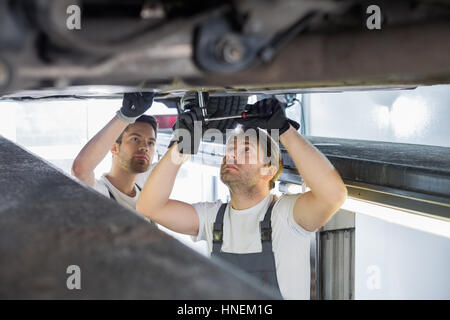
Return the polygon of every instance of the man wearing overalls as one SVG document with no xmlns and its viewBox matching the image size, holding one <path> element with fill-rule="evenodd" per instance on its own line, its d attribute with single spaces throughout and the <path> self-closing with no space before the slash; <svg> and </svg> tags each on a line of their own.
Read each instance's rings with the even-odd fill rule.
<svg viewBox="0 0 450 320">
<path fill-rule="evenodd" d="M 271 114 L 264 118 L 248 118 L 241 121 L 246 129 L 229 137 L 226 144 L 226 154 L 223 159 L 220 171 L 221 180 L 228 186 L 230 193 L 230 203 L 221 204 L 221 201 L 190 204 L 169 199 L 176 175 L 183 161 L 198 149 L 199 141 L 191 137 L 192 148 L 181 147 L 187 138 L 179 139 L 175 133 L 174 143 L 153 170 L 142 191 L 137 203 L 137 211 L 159 224 L 176 232 L 192 235 L 195 240 L 206 240 L 212 256 L 217 256 L 253 275 L 266 286 L 285 299 L 309 299 L 310 286 L 309 251 L 311 234 L 327 222 L 346 199 L 347 191 L 338 173 L 327 159 L 313 146 L 297 132 L 298 124 L 286 118 L 284 107 L 277 99 L 266 99 L 249 106 L 249 113 Z M 311 190 L 302 194 L 283 195 L 278 199 L 270 192 L 281 173 L 282 165 L 278 143 L 268 136 L 264 130 L 273 134 L 277 129 L 281 142 L 293 160 L 300 174 Z M 179 116 L 176 128 L 192 131 L 194 127 L 192 121 L 199 118 L 195 111 L 189 111 Z"/>
</svg>

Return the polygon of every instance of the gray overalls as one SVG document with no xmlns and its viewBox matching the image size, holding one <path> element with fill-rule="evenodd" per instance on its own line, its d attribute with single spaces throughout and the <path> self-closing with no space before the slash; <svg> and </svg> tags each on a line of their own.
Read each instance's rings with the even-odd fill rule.
<svg viewBox="0 0 450 320">
<path fill-rule="evenodd" d="M 239 254 L 223 252 L 221 250 L 223 242 L 223 220 L 225 211 L 227 207 L 227 203 L 222 204 L 217 214 L 213 230 L 213 245 L 212 256 L 218 257 L 242 269 L 254 277 L 262 281 L 264 287 L 267 287 L 276 296 L 282 298 L 277 279 L 274 255 L 272 248 L 272 236 L 271 219 L 272 209 L 275 203 L 275 199 L 273 199 L 265 215 L 264 220 L 260 222 L 261 237 L 262 247 L 262 251 L 258 253 Z"/>
</svg>

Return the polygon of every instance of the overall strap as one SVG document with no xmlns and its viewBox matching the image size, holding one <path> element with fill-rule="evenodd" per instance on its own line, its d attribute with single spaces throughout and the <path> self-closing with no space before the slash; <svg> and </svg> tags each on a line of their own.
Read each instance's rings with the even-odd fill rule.
<svg viewBox="0 0 450 320">
<path fill-rule="evenodd" d="M 262 251 L 272 251 L 272 237 L 271 218 L 272 210 L 275 204 L 276 200 L 277 199 L 272 199 L 271 203 L 265 214 L 264 220 L 260 222 L 260 230 L 262 247 Z"/>
<path fill-rule="evenodd" d="M 223 203 L 220 207 L 215 220 L 213 230 L 213 252 L 218 254 L 221 250 L 222 245 L 223 241 L 223 223 L 224 215 L 227 205 L 227 203 Z"/>
<path fill-rule="evenodd" d="M 117 201 L 109 189 L 108 190 L 108 191 L 110 198 L 116 201 Z"/>
<path fill-rule="evenodd" d="M 272 210 L 277 199 L 273 199 L 267 210 L 263 221 L 260 222 L 260 230 L 262 247 L 262 251 L 272 251 L 272 237 L 271 218 Z M 224 214 L 228 203 L 223 203 L 220 207 L 215 220 L 213 230 L 213 248 L 212 253 L 220 253 L 223 241 L 223 224 Z"/>
</svg>

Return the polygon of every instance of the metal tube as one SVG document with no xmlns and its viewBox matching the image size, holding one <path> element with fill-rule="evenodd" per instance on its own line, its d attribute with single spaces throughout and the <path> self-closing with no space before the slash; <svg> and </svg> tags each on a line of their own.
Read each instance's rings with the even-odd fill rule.
<svg viewBox="0 0 450 320">
<path fill-rule="evenodd" d="M 245 114 L 245 119 L 246 118 L 263 117 L 267 117 L 271 115 L 269 114 L 259 114 L 261 113 L 255 114 L 248 114 L 245 112 L 244 111 L 241 115 L 237 115 L 220 117 L 211 118 L 207 119 L 205 117 L 204 121 L 206 122 L 213 121 L 219 121 L 231 119 L 237 119 L 242 118 L 244 117 L 243 115 Z"/>
</svg>

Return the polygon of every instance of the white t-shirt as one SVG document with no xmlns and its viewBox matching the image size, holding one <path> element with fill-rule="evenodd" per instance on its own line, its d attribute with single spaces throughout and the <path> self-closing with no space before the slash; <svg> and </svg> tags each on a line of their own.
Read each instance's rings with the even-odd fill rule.
<svg viewBox="0 0 450 320">
<path fill-rule="evenodd" d="M 293 207 L 299 195 L 283 195 L 276 202 L 273 208 L 271 219 L 272 229 L 272 245 L 276 266 L 277 279 L 283 299 L 310 299 L 310 245 L 311 237 L 314 233 L 306 230 L 296 223 L 293 216 Z M 229 204 L 224 214 L 223 229 L 223 240 L 222 251 L 232 253 L 254 253 L 262 251 L 259 224 L 263 219 L 272 199 L 273 195 L 269 195 L 256 205 L 248 209 L 242 210 L 234 210 Z M 199 217 L 199 232 L 197 237 L 193 237 L 194 241 L 207 240 L 209 252 L 212 252 L 212 243 L 213 225 L 218 211 L 222 203 L 220 200 L 215 202 L 205 202 L 193 204 Z"/>
<path fill-rule="evenodd" d="M 136 184 L 139 188 L 135 187 L 136 194 L 133 198 L 123 193 L 116 188 L 106 177 L 106 173 L 101 176 L 100 179 L 96 179 L 93 188 L 105 196 L 110 198 L 109 190 L 117 202 L 123 206 L 132 210 L 141 217 L 144 217 L 136 212 L 136 203 L 141 190 L 138 189 L 141 188 L 142 189 L 146 181 L 155 165 L 151 165 L 153 166 L 147 171 L 143 173 L 139 174 L 136 180 Z"/>
<path fill-rule="evenodd" d="M 118 203 L 130 209 L 135 210 L 138 197 L 140 193 L 139 189 L 135 186 L 136 195 L 133 197 L 128 196 L 120 191 L 106 178 L 106 174 L 103 174 L 99 179 L 95 181 L 93 188 L 107 197 L 110 198 L 109 190 L 113 196 Z"/>
</svg>

